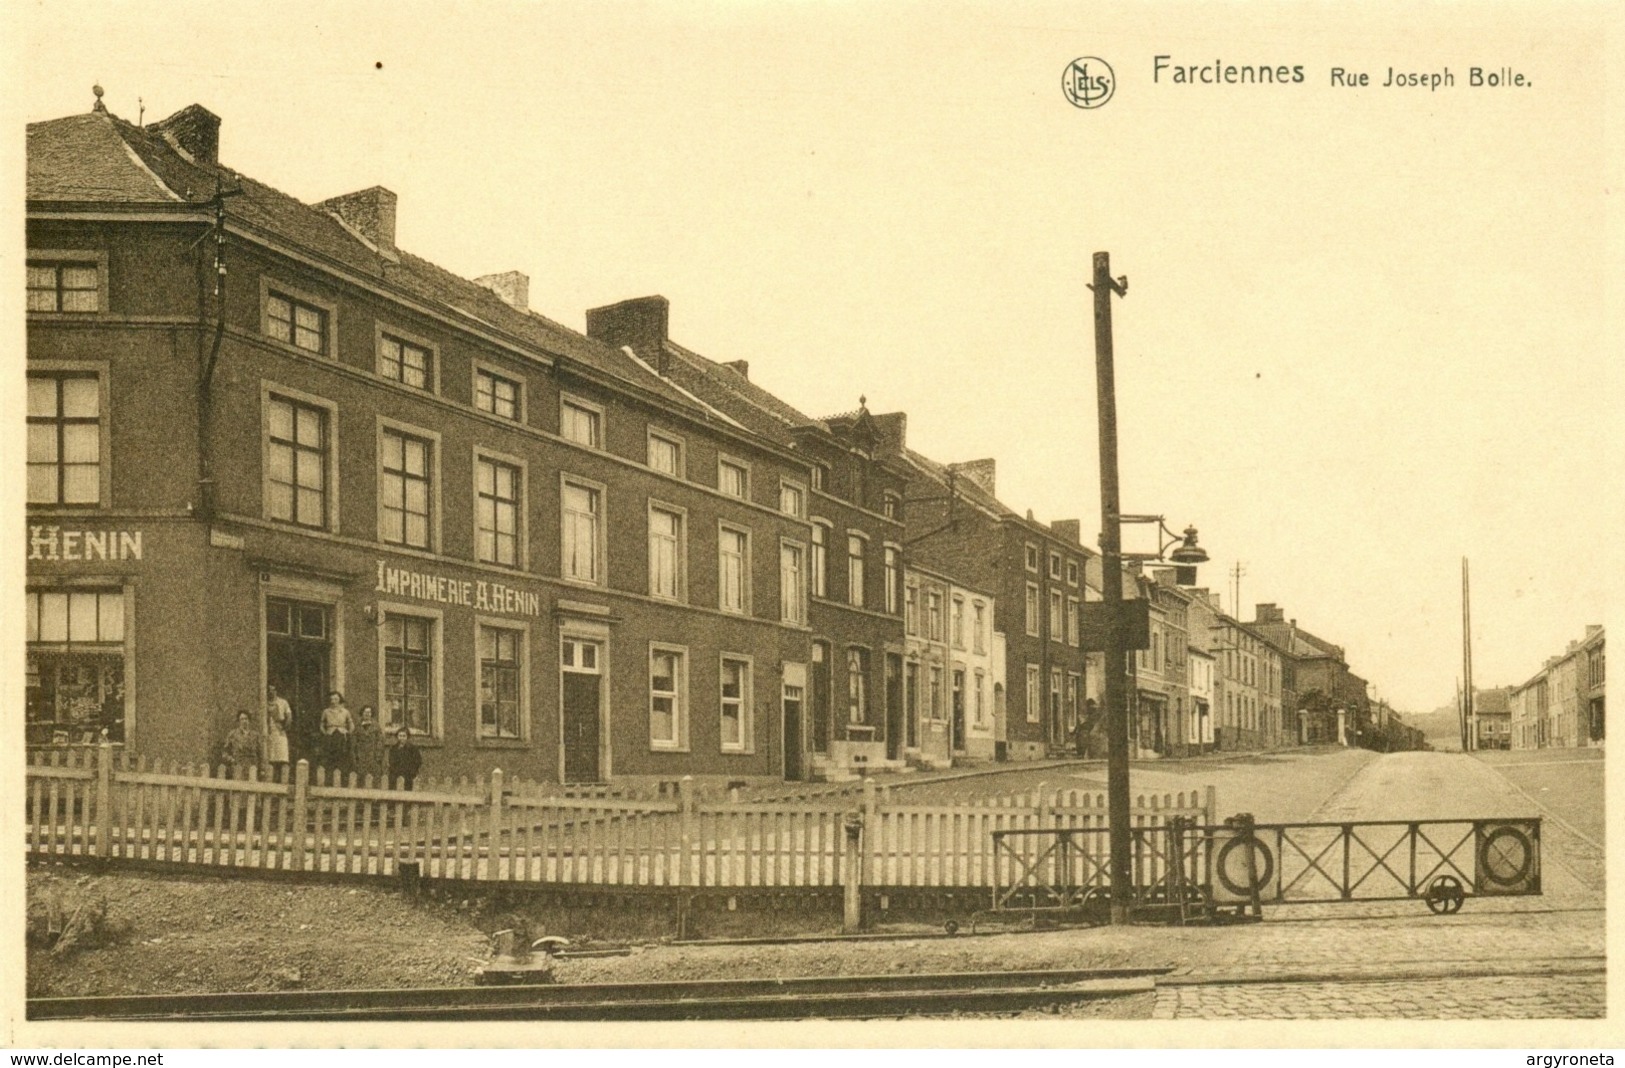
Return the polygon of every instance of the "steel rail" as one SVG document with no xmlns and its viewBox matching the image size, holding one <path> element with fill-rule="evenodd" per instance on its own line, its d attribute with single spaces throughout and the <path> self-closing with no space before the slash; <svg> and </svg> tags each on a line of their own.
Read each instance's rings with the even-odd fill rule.
<svg viewBox="0 0 1625 1068">
<path fill-rule="evenodd" d="M 1119 996 L 1151 990 L 1155 976 L 1168 973 L 1169 968 L 1118 968 L 822 977 L 365 990 L 254 992 L 28 999 L 29 1020 L 94 1019 L 231 1021 L 256 1020 L 618 1020 L 773 1019 L 914 1015 L 947 1012 L 1017 1010 L 1035 1005 Z"/>
</svg>

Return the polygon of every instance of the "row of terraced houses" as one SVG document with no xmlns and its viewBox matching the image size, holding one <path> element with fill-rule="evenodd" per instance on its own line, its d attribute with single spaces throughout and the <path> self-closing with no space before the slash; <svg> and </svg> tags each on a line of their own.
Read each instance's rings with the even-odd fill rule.
<svg viewBox="0 0 1625 1068">
<path fill-rule="evenodd" d="M 526 276 L 512 271 L 466 281 L 395 246 L 396 196 L 378 187 L 309 205 L 219 164 L 219 119 L 197 104 L 147 126 L 116 118 L 98 101 L 91 112 L 31 125 L 28 132 L 27 737 L 34 748 L 109 742 L 172 759 L 210 761 L 239 709 L 264 730 L 267 686 L 293 707 L 295 759 L 308 747 L 331 690 L 417 738 L 436 774 L 480 774 L 493 767 L 547 781 L 812 778 L 980 760 L 1025 759 L 1098 745 L 1102 661 L 1084 632 L 1079 606 L 1100 596 L 1100 563 L 1075 520 L 1041 523 L 998 500 L 993 460 L 941 464 L 909 448 L 904 414 L 854 411 L 815 419 L 753 383 L 745 361 L 713 361 L 671 338 L 668 301 L 650 296 L 588 311 L 581 333 L 531 311 Z M 1134 575 L 1133 594 L 1150 600 L 1151 646 L 1129 656 L 1135 740 L 1144 754 L 1355 739 L 1365 694 L 1341 653 L 1264 606 L 1251 624 L 1227 616 L 1207 591 L 1180 587 L 1161 571 Z M 1328 698 L 1299 709 L 1309 682 Z"/>
</svg>

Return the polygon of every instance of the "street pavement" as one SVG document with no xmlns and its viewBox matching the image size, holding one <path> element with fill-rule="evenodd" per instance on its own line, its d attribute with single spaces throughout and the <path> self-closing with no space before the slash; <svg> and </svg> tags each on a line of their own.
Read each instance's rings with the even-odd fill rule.
<svg viewBox="0 0 1625 1068">
<path fill-rule="evenodd" d="M 1542 896 L 1493 899 L 1469 897 L 1460 913 L 1436 917 L 1419 901 L 1342 903 L 1267 908 L 1261 925 L 1182 930 L 1184 966 L 1159 990 L 1153 1015 L 1162 1018 L 1582 1018 L 1603 1016 L 1605 998 L 1603 884 L 1587 843 L 1553 826 L 1542 837 Z M 1392 753 L 1369 758 L 1311 814 L 1314 821 L 1345 821 L 1537 816 L 1546 814 L 1491 766 L 1463 753 Z M 1600 780 L 1591 804 L 1602 809 Z M 1284 975 L 1295 975 L 1297 983 L 1270 982 Z"/>
</svg>

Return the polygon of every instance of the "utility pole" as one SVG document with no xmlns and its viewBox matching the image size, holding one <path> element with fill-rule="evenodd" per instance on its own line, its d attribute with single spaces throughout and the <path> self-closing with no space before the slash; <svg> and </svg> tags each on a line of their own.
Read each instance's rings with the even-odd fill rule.
<svg viewBox="0 0 1625 1068">
<path fill-rule="evenodd" d="M 1239 622 L 1242 616 L 1240 599 L 1241 579 L 1246 573 L 1243 562 L 1237 561 L 1230 569 L 1232 601 L 1232 609 L 1233 617 Z"/>
<path fill-rule="evenodd" d="M 1466 735 L 1463 751 L 1470 751 L 1477 748 L 1476 725 L 1472 671 L 1472 660 L 1469 570 L 1468 558 L 1462 558 L 1463 658 L 1463 717 Z"/>
<path fill-rule="evenodd" d="M 1128 726 L 1125 686 L 1126 657 L 1121 612 L 1123 601 L 1123 571 L 1115 409 L 1114 361 L 1110 301 L 1113 293 L 1126 295 L 1127 278 L 1115 280 L 1110 275 L 1109 252 L 1096 252 L 1093 257 L 1093 281 L 1095 329 L 1101 509 L 1102 599 L 1111 614 L 1104 638 L 1103 704 L 1107 722 L 1107 754 L 1110 899 L 1110 921 L 1115 925 L 1129 924 L 1132 896 Z"/>
</svg>

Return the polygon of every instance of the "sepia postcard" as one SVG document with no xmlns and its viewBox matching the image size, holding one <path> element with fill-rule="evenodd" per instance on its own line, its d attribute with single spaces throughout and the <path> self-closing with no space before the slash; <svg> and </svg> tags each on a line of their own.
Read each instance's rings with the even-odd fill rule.
<svg viewBox="0 0 1625 1068">
<path fill-rule="evenodd" d="M 13 612 L 4 614 L 6 999 L 4 1040 L 14 1050 L 122 1049 L 136 1067 L 162 1049 L 481 1047 L 1483 1047 L 1602 1058 L 1621 1041 L 1608 967 L 1605 644 L 1620 511 L 1618 16 L 1607 4 L 307 3 L 7 5 L 6 329 L 22 359 L 3 396 Z"/>
</svg>

